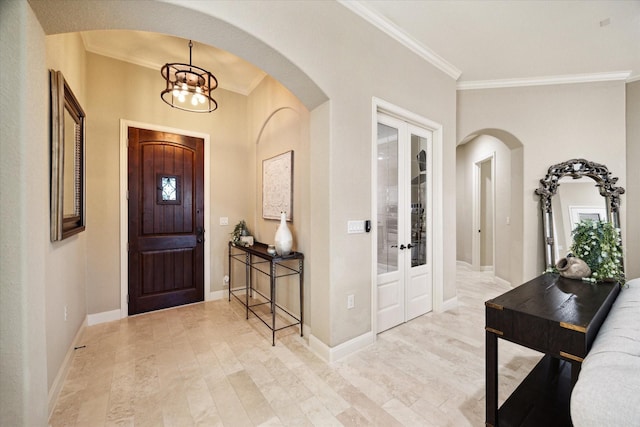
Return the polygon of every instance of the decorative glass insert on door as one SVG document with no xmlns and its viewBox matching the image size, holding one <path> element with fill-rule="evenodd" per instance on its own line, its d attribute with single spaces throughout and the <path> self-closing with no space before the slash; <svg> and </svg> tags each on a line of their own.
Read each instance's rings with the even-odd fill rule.
<svg viewBox="0 0 640 427">
<path fill-rule="evenodd" d="M 177 186 L 176 177 L 162 177 L 162 201 L 173 201 L 177 200 Z"/>
<path fill-rule="evenodd" d="M 411 208 L 410 212 L 411 234 L 411 266 L 414 267 L 426 264 L 427 223 L 426 219 L 427 199 L 427 190 L 428 186 L 427 177 L 427 150 L 428 139 L 415 135 L 411 135 Z"/>
<path fill-rule="evenodd" d="M 398 129 L 378 123 L 377 148 L 377 169 L 378 173 L 377 194 L 378 235 L 377 242 L 377 268 L 378 274 L 398 271 L 398 138 Z"/>
<path fill-rule="evenodd" d="M 180 181 L 178 176 L 174 175 L 168 175 L 159 175 L 158 178 L 158 200 L 157 200 L 159 204 L 180 204 Z"/>
</svg>

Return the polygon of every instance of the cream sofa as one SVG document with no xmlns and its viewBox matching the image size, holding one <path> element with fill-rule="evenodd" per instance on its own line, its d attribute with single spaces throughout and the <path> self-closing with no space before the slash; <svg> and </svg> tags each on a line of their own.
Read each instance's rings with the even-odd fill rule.
<svg viewBox="0 0 640 427">
<path fill-rule="evenodd" d="M 629 281 L 622 289 L 599 331 L 591 349 L 582 364 L 582 368 L 571 396 L 571 416 L 574 427 L 640 426 L 640 278 Z"/>
</svg>

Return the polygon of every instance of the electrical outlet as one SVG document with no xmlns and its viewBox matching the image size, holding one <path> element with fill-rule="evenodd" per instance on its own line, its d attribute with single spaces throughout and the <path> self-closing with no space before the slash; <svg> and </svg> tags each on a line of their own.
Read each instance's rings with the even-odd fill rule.
<svg viewBox="0 0 640 427">
<path fill-rule="evenodd" d="M 64 321 L 67 321 L 68 317 L 68 309 L 66 305 L 64 307 Z"/>
<path fill-rule="evenodd" d="M 347 296 L 347 309 L 353 309 L 355 305 L 354 299 L 354 295 L 352 294 L 351 294 Z"/>
<path fill-rule="evenodd" d="M 225 275 L 223 278 L 223 285 L 224 287 L 228 287 L 230 279 L 228 275 Z"/>
</svg>

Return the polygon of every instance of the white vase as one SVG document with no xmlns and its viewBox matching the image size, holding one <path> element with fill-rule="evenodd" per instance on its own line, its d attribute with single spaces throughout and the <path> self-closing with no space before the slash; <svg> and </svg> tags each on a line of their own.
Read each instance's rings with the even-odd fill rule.
<svg viewBox="0 0 640 427">
<path fill-rule="evenodd" d="M 292 247 L 292 234 L 287 225 L 286 220 L 286 213 L 281 211 L 281 217 L 280 224 L 276 232 L 275 237 L 275 245 L 276 251 L 278 255 L 284 256 L 288 255 L 291 251 Z"/>
</svg>

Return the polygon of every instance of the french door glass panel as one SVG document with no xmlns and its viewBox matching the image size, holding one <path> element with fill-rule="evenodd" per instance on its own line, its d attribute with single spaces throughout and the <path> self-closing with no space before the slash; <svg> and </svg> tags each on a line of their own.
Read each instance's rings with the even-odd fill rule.
<svg viewBox="0 0 640 427">
<path fill-rule="evenodd" d="M 378 205 L 378 240 L 377 244 L 378 274 L 394 272 L 398 269 L 398 152 L 398 129 L 378 123 L 378 155 L 377 159 L 378 175 L 377 191 Z"/>
<path fill-rule="evenodd" d="M 426 264 L 427 260 L 427 231 L 427 219 L 428 195 L 427 190 L 430 183 L 427 179 L 428 175 L 427 164 L 428 139 L 417 135 L 411 134 L 411 191 L 410 211 L 411 237 L 411 266 L 414 267 Z"/>
</svg>

